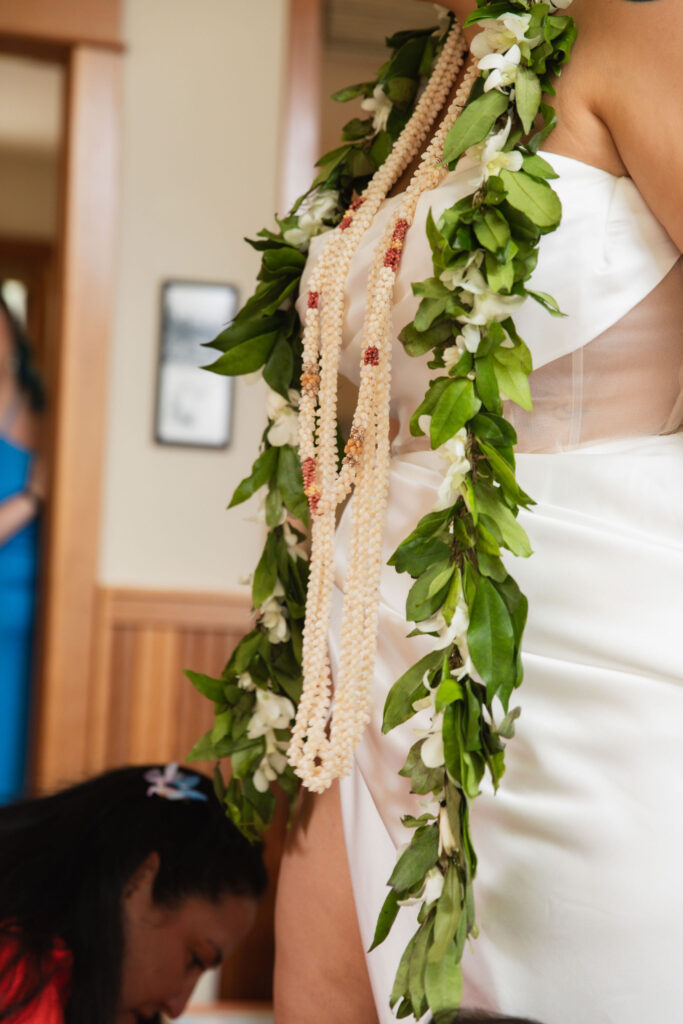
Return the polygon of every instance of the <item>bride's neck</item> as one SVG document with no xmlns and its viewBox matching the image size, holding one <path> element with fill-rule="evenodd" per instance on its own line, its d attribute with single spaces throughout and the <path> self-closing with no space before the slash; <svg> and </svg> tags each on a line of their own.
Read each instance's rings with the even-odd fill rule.
<svg viewBox="0 0 683 1024">
<path fill-rule="evenodd" d="M 476 9 L 476 4 L 475 0 L 441 0 L 441 6 L 452 12 L 461 26 L 463 25 L 466 18 L 470 14 Z M 477 33 L 477 26 L 466 28 L 465 32 L 468 42 L 471 42 L 472 37 Z"/>
<path fill-rule="evenodd" d="M 476 5 L 475 0 L 441 0 L 441 6 L 453 12 L 460 23 L 462 24 L 468 15 L 476 9 Z"/>
</svg>

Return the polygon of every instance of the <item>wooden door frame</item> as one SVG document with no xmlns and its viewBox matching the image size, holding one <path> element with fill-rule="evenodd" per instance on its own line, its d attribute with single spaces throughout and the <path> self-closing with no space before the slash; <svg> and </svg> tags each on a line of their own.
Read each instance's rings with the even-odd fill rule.
<svg viewBox="0 0 683 1024">
<path fill-rule="evenodd" d="M 56 351 L 49 382 L 48 457 L 52 480 L 43 531 L 40 640 L 36 685 L 36 713 L 33 766 L 34 784 L 39 791 L 83 776 L 87 770 L 92 658 L 106 418 L 109 348 L 114 308 L 114 279 L 118 221 L 121 91 L 120 0 L 32 0 L 31 4 L 0 0 L 0 51 L 58 61 L 65 68 L 65 92 L 60 224 L 57 246 L 57 310 L 54 337 Z"/>
<path fill-rule="evenodd" d="M 324 0 L 290 0 L 289 9 L 287 57 L 282 126 L 279 210 L 281 214 L 287 213 L 298 196 L 308 188 L 313 177 L 313 168 L 320 155 L 321 76 L 323 48 Z"/>
</svg>

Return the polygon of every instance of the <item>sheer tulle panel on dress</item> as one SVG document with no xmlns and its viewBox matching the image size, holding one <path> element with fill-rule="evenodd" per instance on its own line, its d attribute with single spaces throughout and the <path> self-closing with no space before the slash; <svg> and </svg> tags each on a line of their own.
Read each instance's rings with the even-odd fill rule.
<svg viewBox="0 0 683 1024">
<path fill-rule="evenodd" d="M 531 453 L 564 451 L 597 441 L 674 432 L 683 425 L 683 259 L 679 261 L 654 290 L 618 322 L 586 346 L 535 371 L 530 379 L 534 412 L 527 413 L 509 401 L 505 405 L 505 414 L 518 432 L 518 451 Z"/>
</svg>

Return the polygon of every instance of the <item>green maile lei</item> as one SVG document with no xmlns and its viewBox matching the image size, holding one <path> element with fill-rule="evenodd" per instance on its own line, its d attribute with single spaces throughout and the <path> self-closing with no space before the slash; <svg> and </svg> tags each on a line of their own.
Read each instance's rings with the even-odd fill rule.
<svg viewBox="0 0 683 1024">
<path fill-rule="evenodd" d="M 427 434 L 448 467 L 437 505 L 399 546 L 389 563 L 414 580 L 405 610 L 417 633 L 434 635 L 435 649 L 410 668 L 390 689 L 384 711 L 384 733 L 428 710 L 431 724 L 411 748 L 401 773 L 425 800 L 423 815 L 402 819 L 412 836 L 393 869 L 372 948 L 383 942 L 403 904 L 419 904 L 418 927 L 401 959 L 390 1000 L 398 1017 L 446 1014 L 459 1007 L 462 987 L 461 962 L 467 937 L 476 934 L 473 886 L 477 863 L 469 826 L 470 806 L 487 771 L 495 789 L 504 773 L 504 742 L 512 737 L 519 709 L 510 707 L 511 696 L 522 681 L 521 645 L 528 604 L 501 559 L 502 549 L 527 557 L 532 549 L 516 515 L 533 501 L 517 484 L 514 459 L 515 431 L 503 415 L 503 396 L 530 410 L 531 356 L 514 325 L 513 311 L 531 297 L 554 315 L 562 315 L 552 297 L 526 287 L 536 265 L 539 239 L 559 226 L 562 206 L 548 182 L 557 176 L 537 151 L 557 123 L 553 109 L 542 97 L 555 94 L 551 82 L 569 58 L 576 32 L 572 18 L 554 12 L 566 3 L 479 0 L 468 22 L 485 22 L 477 51 L 482 73 L 446 141 L 444 158 L 452 171 L 464 153 L 482 162 L 480 187 L 426 225 L 435 274 L 412 288 L 421 301 L 415 319 L 399 335 L 409 355 L 427 360 L 435 375 L 410 424 L 412 435 Z M 189 679 L 215 706 L 215 726 L 194 746 L 190 760 L 230 759 L 232 771 L 227 785 L 217 764 L 214 782 L 229 815 L 248 838 L 259 839 L 273 820 L 276 800 L 270 784 L 277 782 L 294 808 L 300 783 L 285 757 L 302 682 L 301 653 L 308 572 L 303 548 L 309 518 L 295 436 L 301 362 L 301 324 L 295 308 L 310 238 L 335 226 L 387 156 L 413 111 L 420 87 L 432 71 L 445 35 L 441 30 L 400 32 L 387 41 L 393 53 L 374 81 L 344 89 L 333 97 L 342 102 L 362 96 L 376 116 L 348 122 L 341 146 L 322 158 L 314 183 L 274 231 L 264 230 L 250 244 L 263 254 L 257 289 L 230 326 L 209 344 L 221 354 L 208 369 L 231 376 L 260 371 L 270 389 L 269 418 L 251 474 L 235 489 L 230 508 L 261 491 L 268 534 L 251 586 L 256 626 L 237 646 L 219 679 L 188 671 Z"/>
</svg>

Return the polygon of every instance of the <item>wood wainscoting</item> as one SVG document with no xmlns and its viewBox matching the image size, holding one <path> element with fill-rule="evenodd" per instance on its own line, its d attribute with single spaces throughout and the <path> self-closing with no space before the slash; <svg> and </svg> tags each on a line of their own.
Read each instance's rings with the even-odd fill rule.
<svg viewBox="0 0 683 1024">
<path fill-rule="evenodd" d="M 91 773 L 126 764 L 183 761 L 196 740 L 213 725 L 213 705 L 193 688 L 182 671 L 187 668 L 215 676 L 220 674 L 232 650 L 251 625 L 249 593 L 214 594 L 99 587 L 96 600 L 94 658 L 88 710 L 88 768 Z M 260 904 L 255 924 L 246 941 L 222 967 L 221 992 L 223 999 L 271 1000 L 274 951 L 273 915 L 276 884 L 285 833 L 286 807 L 282 803 L 265 844 L 265 858 L 270 880 L 268 890 Z M 212 773 L 213 765 L 197 764 L 197 769 Z"/>
<path fill-rule="evenodd" d="M 212 675 L 219 675 L 237 642 L 250 628 L 250 601 L 247 593 L 217 594 L 99 587 L 96 600 L 94 662 L 88 713 L 88 768 L 91 773 L 122 764 L 183 760 L 197 739 L 212 726 L 213 705 L 195 691 L 183 673 L 186 668 Z"/>
</svg>

